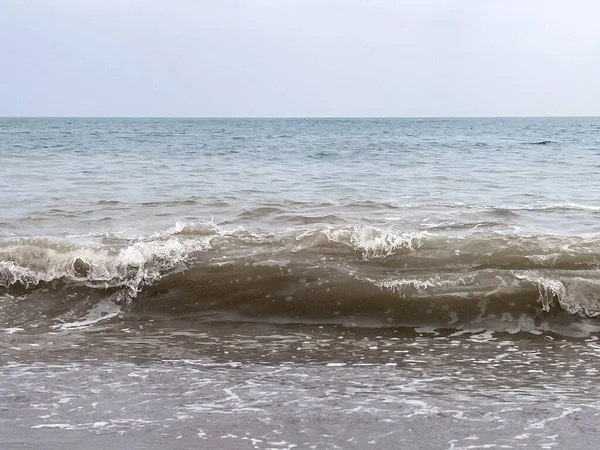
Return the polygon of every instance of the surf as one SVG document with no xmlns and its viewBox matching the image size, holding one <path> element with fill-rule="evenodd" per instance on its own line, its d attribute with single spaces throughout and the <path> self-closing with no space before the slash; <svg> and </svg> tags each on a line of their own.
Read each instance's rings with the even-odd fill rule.
<svg viewBox="0 0 600 450">
<path fill-rule="evenodd" d="M 507 235 L 479 232 L 462 238 L 423 230 L 405 230 L 398 226 L 334 225 L 264 232 L 236 227 L 220 227 L 213 222 L 177 223 L 171 228 L 134 238 L 103 237 L 95 244 L 70 243 L 48 238 L 0 239 L 0 292 L 6 305 L 18 299 L 43 303 L 48 327 L 65 322 L 65 313 L 82 322 L 102 305 L 98 320 L 115 320 L 126 315 L 166 319 L 186 318 L 201 321 L 248 321 L 380 327 L 426 327 L 455 330 L 482 327 L 488 330 L 542 332 L 584 322 L 595 324 L 600 312 L 600 277 L 597 270 L 600 253 L 600 238 L 593 236 Z M 39 320 L 18 309 L 7 315 L 10 327 L 26 326 Z"/>
</svg>

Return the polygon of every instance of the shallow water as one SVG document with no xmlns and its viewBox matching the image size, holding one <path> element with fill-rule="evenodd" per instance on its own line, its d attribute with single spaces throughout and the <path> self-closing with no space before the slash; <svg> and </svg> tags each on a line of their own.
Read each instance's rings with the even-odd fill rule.
<svg viewBox="0 0 600 450">
<path fill-rule="evenodd" d="M 232 448 L 590 448 L 600 403 L 593 388 L 598 369 L 600 225 L 600 177 L 600 118 L 554 119 L 225 120 L 133 119 L 0 119 L 0 443 L 3 448 L 31 447 Z"/>
<path fill-rule="evenodd" d="M 167 326 L 153 322 L 116 329 L 112 327 L 76 332 L 56 332 L 41 336 L 25 336 L 15 333 L 3 357 L 0 418 L 4 449 L 9 443 L 47 446 L 55 440 L 87 448 L 124 445 L 133 448 L 420 448 L 587 448 L 596 434 L 600 403 L 596 387 L 600 346 L 595 338 L 578 341 L 526 336 L 495 336 L 489 333 L 455 335 L 332 327 L 283 326 L 240 324 L 197 324 L 184 321 Z"/>
</svg>

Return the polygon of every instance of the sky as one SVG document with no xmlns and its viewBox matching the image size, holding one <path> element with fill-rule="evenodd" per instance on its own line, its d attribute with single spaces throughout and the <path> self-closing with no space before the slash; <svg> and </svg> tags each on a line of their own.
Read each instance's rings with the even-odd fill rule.
<svg viewBox="0 0 600 450">
<path fill-rule="evenodd" d="M 312 0 L 0 0 L 0 116 L 264 117 L 378 117 L 543 116 L 600 115 L 600 2 L 593 0 Z"/>
</svg>

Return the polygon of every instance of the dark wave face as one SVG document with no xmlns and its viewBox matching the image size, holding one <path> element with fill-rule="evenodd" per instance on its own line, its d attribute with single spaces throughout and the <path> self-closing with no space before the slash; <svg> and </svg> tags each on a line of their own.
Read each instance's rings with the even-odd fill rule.
<svg viewBox="0 0 600 450">
<path fill-rule="evenodd" d="M 600 323 L 594 318 L 600 315 L 600 278 L 597 271 L 600 254 L 600 237 L 519 236 L 478 233 L 458 238 L 424 231 L 408 233 L 395 227 L 381 228 L 364 225 L 316 227 L 269 233 L 250 232 L 240 228 L 227 230 L 212 223 L 179 224 L 175 227 L 143 238 L 125 239 L 105 234 L 97 244 L 68 244 L 50 239 L 3 239 L 0 248 L 0 306 L 7 328 L 42 327 L 69 328 L 129 319 L 221 321 L 316 324 L 336 324 L 352 327 L 404 327 L 461 332 L 480 330 L 539 333 L 548 332 L 577 336 L 600 331 Z"/>
</svg>

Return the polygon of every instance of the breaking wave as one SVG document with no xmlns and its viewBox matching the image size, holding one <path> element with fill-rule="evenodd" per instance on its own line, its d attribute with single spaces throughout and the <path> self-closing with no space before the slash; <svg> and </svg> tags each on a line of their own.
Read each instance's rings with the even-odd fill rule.
<svg viewBox="0 0 600 450">
<path fill-rule="evenodd" d="M 1 239 L 0 247 L 0 311 L 5 315 L 7 327 L 24 327 L 33 323 L 66 328 L 129 317 L 149 317 L 167 320 L 185 317 L 202 321 L 248 321 L 382 327 L 424 327 L 462 330 L 475 329 L 539 333 L 548 331 L 574 335 L 597 327 L 595 318 L 600 316 L 600 237 L 512 236 L 480 233 L 461 238 L 396 228 L 342 225 L 264 232 L 222 228 L 213 223 L 177 223 L 174 227 L 148 236 L 129 238 L 99 234 L 94 242 L 85 244 L 39 238 Z"/>
</svg>

